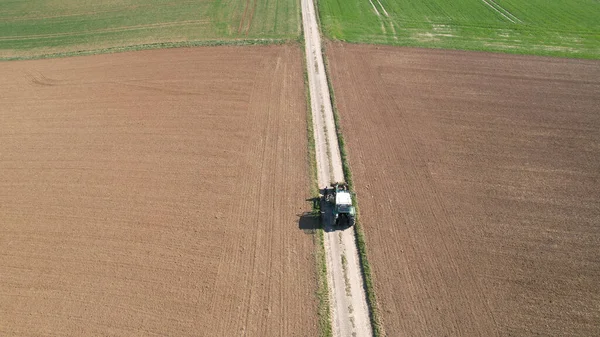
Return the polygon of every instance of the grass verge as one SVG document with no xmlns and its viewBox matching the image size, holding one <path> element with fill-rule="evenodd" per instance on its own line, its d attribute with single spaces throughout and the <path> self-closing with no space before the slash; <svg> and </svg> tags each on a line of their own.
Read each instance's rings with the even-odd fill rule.
<svg viewBox="0 0 600 337">
<path fill-rule="evenodd" d="M 145 44 L 106 48 L 100 49 L 86 50 L 47 54 L 34 55 L 30 56 L 24 56 L 6 57 L 0 58 L 0 61 L 28 60 L 39 59 L 43 59 L 92 55 L 101 54 L 107 54 L 133 51 L 159 49 L 196 47 L 207 46 L 240 46 L 263 45 L 278 45 L 288 43 L 294 41 L 293 39 L 244 39 L 242 40 L 217 40 L 195 41 L 169 42 Z"/>
<path fill-rule="evenodd" d="M 327 279 L 326 257 L 324 245 L 324 232 L 322 228 L 319 228 L 316 232 L 316 245 L 317 249 L 315 254 L 318 267 L 318 284 L 317 295 L 319 302 L 318 314 L 319 318 L 319 326 L 320 336 L 327 337 L 333 336 L 331 321 L 331 316 L 329 298 L 329 293 Z"/>
<path fill-rule="evenodd" d="M 365 282 L 365 288 L 370 315 L 370 320 L 374 337 L 382 336 L 385 334 L 383 330 L 379 313 L 378 303 L 376 297 L 371 268 L 367 256 L 367 250 L 364 232 L 360 222 L 360 213 L 358 204 L 356 196 L 353 201 L 356 211 L 355 236 L 359 254 L 359 258 L 363 275 Z M 333 87 L 331 80 L 328 61 L 325 54 L 326 45 L 324 43 L 322 50 L 326 75 L 327 75 L 328 87 L 330 95 L 336 130 L 345 179 L 351 191 L 354 191 L 353 178 L 348 160 L 344 137 L 341 131 L 341 127 Z"/>
<path fill-rule="evenodd" d="M 333 336 L 329 298 L 329 291 L 327 273 L 326 256 L 324 244 L 324 232 L 320 218 L 320 206 L 318 202 L 313 202 L 312 215 L 318 217 L 320 226 L 316 231 L 315 240 L 315 255 L 317 266 L 317 289 L 319 328 L 320 336 L 325 337 L 329 337 Z M 306 104 L 308 149 L 307 153 L 308 159 L 311 198 L 320 198 L 317 175 L 316 154 L 313 123 L 311 107 L 311 101 L 308 80 L 308 74 L 306 68 L 304 37 L 302 32 L 299 39 L 302 48 L 303 60 L 304 64 L 303 71 Z"/>
</svg>

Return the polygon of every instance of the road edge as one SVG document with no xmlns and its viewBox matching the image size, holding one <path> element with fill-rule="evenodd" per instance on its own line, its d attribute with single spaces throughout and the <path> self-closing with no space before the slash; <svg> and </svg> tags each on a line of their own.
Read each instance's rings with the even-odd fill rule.
<svg viewBox="0 0 600 337">
<path fill-rule="evenodd" d="M 368 259 L 367 246 L 364 233 L 360 219 L 360 211 L 358 203 L 358 197 L 355 192 L 353 178 L 347 154 L 344 137 L 342 133 L 338 109 L 331 77 L 329 60 L 326 56 L 326 51 L 329 46 L 330 41 L 324 38 L 324 43 L 322 47 L 322 53 L 328 88 L 330 96 L 336 131 L 340 152 L 345 180 L 349 187 L 350 191 L 354 194 L 353 203 L 356 210 L 355 237 L 358 250 L 361 269 L 363 276 L 371 325 L 374 337 L 385 336 L 385 333 L 379 311 L 379 306 L 374 287 L 373 276 Z"/>
<path fill-rule="evenodd" d="M 118 46 L 96 49 L 61 52 L 45 54 L 38 54 L 27 56 L 0 57 L 0 62 L 11 61 L 20 61 L 71 57 L 84 56 L 103 54 L 110 54 L 134 51 L 162 49 L 201 47 L 230 46 L 244 46 L 267 45 L 279 45 L 296 42 L 296 37 L 289 39 L 261 39 L 217 40 L 180 41 L 174 42 L 160 42 L 134 45 Z"/>
<path fill-rule="evenodd" d="M 317 309 L 319 336 L 324 337 L 333 337 L 333 330 L 331 316 L 331 308 L 327 269 L 326 253 L 324 243 L 324 230 L 320 215 L 320 203 L 312 202 L 312 216 L 318 217 L 318 221 L 319 227 L 315 229 L 315 234 L 313 241 L 316 249 L 314 255 L 315 255 L 317 283 L 316 295 L 318 302 Z M 302 27 L 298 41 L 301 47 L 303 67 L 303 76 L 305 92 L 306 112 L 306 126 L 308 145 L 307 150 L 310 186 L 310 195 L 312 199 L 320 197 L 318 185 L 315 142 L 309 85 L 303 28 Z"/>
<path fill-rule="evenodd" d="M 331 217 L 322 220 L 325 227 L 324 240 L 326 256 L 332 316 L 331 320 L 333 331 L 336 336 L 373 336 L 371 320 L 363 273 L 354 228 L 350 228 L 346 231 L 337 231 L 334 227 L 330 228 Z M 321 31 L 317 21 L 316 6 L 313 0 L 301 0 L 306 59 L 313 121 L 313 129 L 315 136 L 317 175 L 319 187 L 328 185 L 333 181 L 344 181 L 343 167 L 331 101 L 329 87 L 324 64 Z"/>
</svg>

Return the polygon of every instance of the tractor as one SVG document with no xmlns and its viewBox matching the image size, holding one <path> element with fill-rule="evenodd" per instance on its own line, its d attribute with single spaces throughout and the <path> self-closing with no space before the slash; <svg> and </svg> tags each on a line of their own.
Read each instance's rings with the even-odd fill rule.
<svg viewBox="0 0 600 337">
<path fill-rule="evenodd" d="M 332 205 L 333 209 L 334 222 L 335 226 L 345 226 L 350 227 L 355 224 L 355 209 L 352 203 L 352 195 L 346 183 L 335 183 L 324 189 L 324 200 Z"/>
</svg>

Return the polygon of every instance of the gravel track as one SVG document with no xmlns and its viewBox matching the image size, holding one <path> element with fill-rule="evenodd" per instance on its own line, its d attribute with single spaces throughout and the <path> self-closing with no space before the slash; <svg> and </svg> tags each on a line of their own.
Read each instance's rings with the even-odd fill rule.
<svg viewBox="0 0 600 337">
<path fill-rule="evenodd" d="M 331 212 L 324 208 L 325 246 L 332 315 L 332 327 L 335 336 L 368 336 L 372 335 L 361 270 L 356 246 L 354 229 L 336 230 L 332 225 Z M 306 57 L 316 150 L 318 177 L 319 187 L 325 187 L 331 183 L 344 181 L 343 171 L 325 70 L 323 62 L 320 34 L 316 18 L 314 3 L 310 0 L 301 0 L 304 32 Z"/>
</svg>

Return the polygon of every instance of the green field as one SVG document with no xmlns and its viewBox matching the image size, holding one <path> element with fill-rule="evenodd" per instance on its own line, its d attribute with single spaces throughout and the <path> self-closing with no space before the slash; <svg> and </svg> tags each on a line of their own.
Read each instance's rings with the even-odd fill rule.
<svg viewBox="0 0 600 337">
<path fill-rule="evenodd" d="M 439 48 L 494 51 L 529 54 L 575 57 L 580 58 L 600 58 L 600 2 L 595 0 L 404 0 L 318 0 L 321 22 L 325 35 L 332 39 L 353 42 L 372 43 Z"/>
<path fill-rule="evenodd" d="M 33 56 L 37 55 L 85 50 L 105 49 L 114 47 L 169 42 L 194 41 L 234 41 L 242 39 L 296 39 L 300 31 L 300 14 L 298 0 L 202 0 L 196 1 L 174 0 L 106 0 L 102 1 L 80 0 L 0 0 L 0 58 Z"/>
</svg>

